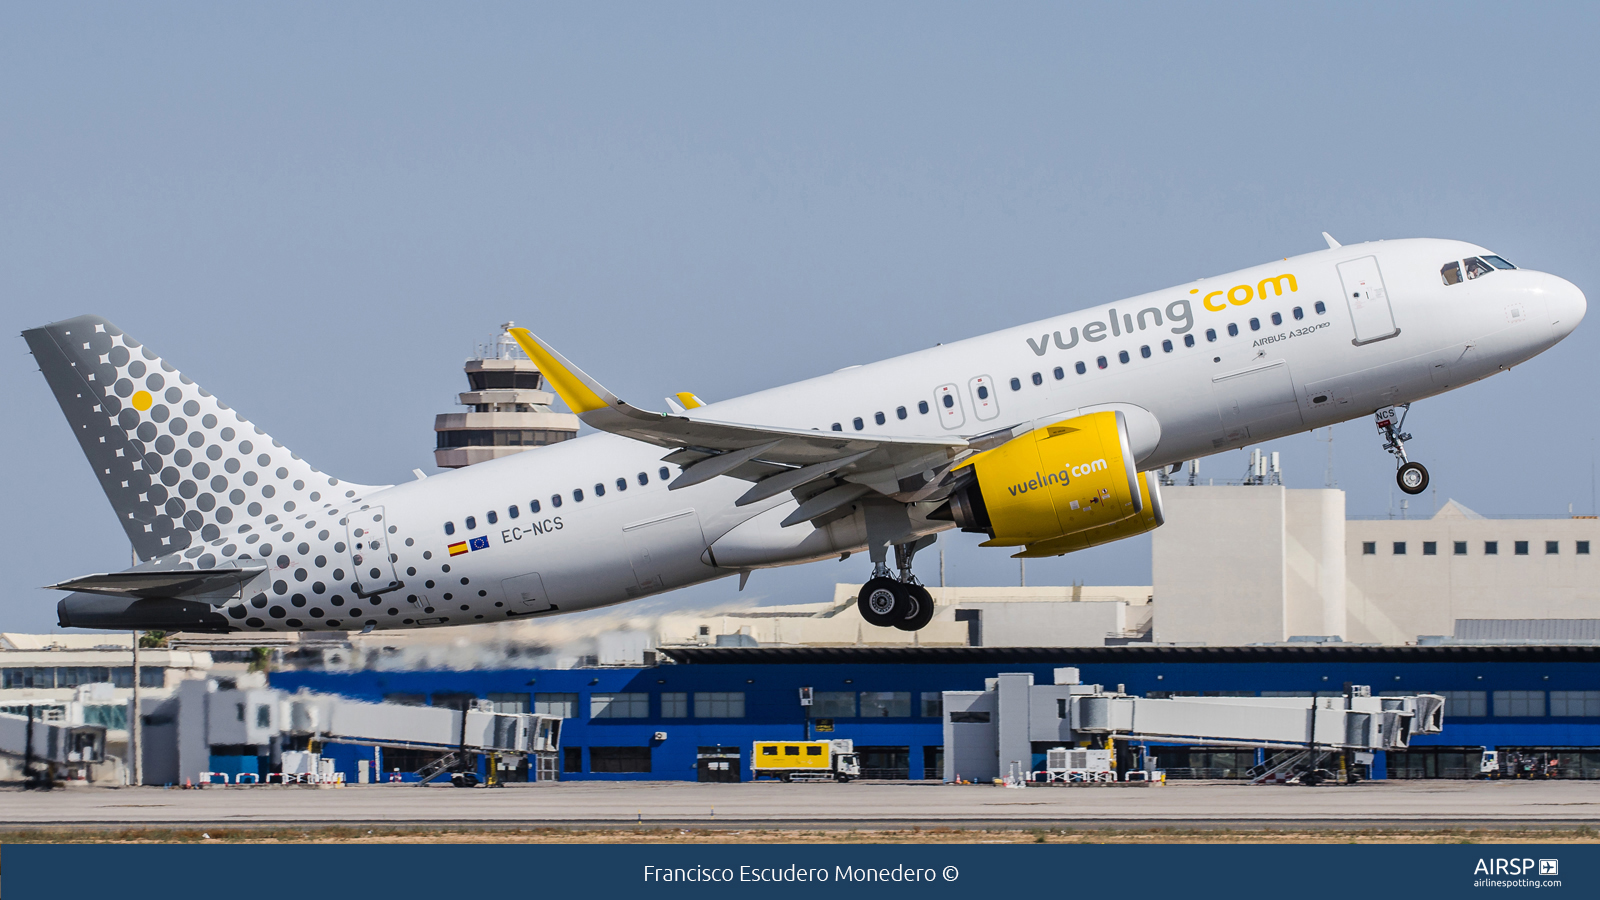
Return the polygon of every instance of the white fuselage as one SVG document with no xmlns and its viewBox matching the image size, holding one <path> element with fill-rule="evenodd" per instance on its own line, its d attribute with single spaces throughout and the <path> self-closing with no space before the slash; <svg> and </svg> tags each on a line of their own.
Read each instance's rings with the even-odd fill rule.
<svg viewBox="0 0 1600 900">
<path fill-rule="evenodd" d="M 1109 404 L 1126 412 L 1138 468 L 1147 470 L 1369 414 L 1381 407 L 1418 400 L 1486 377 L 1539 354 L 1569 333 L 1584 314 L 1582 293 L 1555 276 L 1528 270 L 1503 270 L 1448 286 L 1440 277 L 1441 264 L 1487 253 L 1471 244 L 1438 240 L 1407 240 L 1347 246 L 1283 260 L 700 407 L 690 417 L 724 422 L 903 436 L 970 436 L 1034 422 L 1041 425 Z M 607 434 L 593 435 L 367 494 L 350 520 L 352 529 L 382 506 L 386 547 L 371 548 L 372 532 L 333 536 L 310 551 L 328 554 L 341 536 L 366 558 L 352 568 L 371 584 L 398 581 L 405 586 L 335 612 L 348 628 L 470 624 L 593 608 L 761 567 L 791 564 L 862 549 L 867 539 L 860 512 L 819 528 L 777 525 L 797 502 L 787 493 L 741 508 L 733 503 L 751 485 L 725 476 L 682 490 L 669 490 L 662 448 Z M 297 557 L 263 577 L 271 582 L 301 564 Z M 450 556 L 450 545 L 474 539 L 483 547 Z M 1350 294 L 1379 290 L 1383 308 Z M 293 626 L 252 608 L 268 628 Z"/>
</svg>

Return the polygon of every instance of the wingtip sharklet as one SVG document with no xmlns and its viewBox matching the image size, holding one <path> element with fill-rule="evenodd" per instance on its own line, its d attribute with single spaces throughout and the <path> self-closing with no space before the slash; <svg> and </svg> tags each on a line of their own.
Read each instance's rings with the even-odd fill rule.
<svg viewBox="0 0 1600 900">
<path fill-rule="evenodd" d="M 581 416 L 586 413 L 621 405 L 620 399 L 606 389 L 526 328 L 516 327 L 508 331 L 524 352 L 538 365 L 546 380 L 573 412 Z"/>
</svg>

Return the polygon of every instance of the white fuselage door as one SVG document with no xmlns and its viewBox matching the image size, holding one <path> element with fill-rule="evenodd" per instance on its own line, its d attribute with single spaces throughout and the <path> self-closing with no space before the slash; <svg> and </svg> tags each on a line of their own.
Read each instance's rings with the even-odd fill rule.
<svg viewBox="0 0 1600 900">
<path fill-rule="evenodd" d="M 957 429 L 964 425 L 964 417 L 963 406 L 956 384 L 946 384 L 937 388 L 934 397 L 935 407 L 939 415 L 941 425 L 946 429 Z"/>
<path fill-rule="evenodd" d="M 388 544 L 388 525 L 383 506 L 374 506 L 350 512 L 346 518 L 347 535 L 352 565 L 360 590 L 366 594 L 385 591 L 398 584 Z"/>
<path fill-rule="evenodd" d="M 707 568 L 700 560 L 707 547 L 695 509 L 687 509 L 623 526 L 623 535 L 638 586 L 628 592 L 634 595 L 675 587 L 701 576 Z"/>
<path fill-rule="evenodd" d="M 969 390 L 974 408 L 976 418 L 981 421 L 992 420 L 998 416 L 999 412 L 993 379 L 988 376 L 976 376 L 969 381 Z"/>
<path fill-rule="evenodd" d="M 1360 345 L 1382 340 L 1399 334 L 1387 292 L 1375 256 L 1370 256 L 1341 263 L 1337 266 L 1345 294 L 1345 300 L 1350 311 L 1354 333 L 1353 344 Z"/>
</svg>

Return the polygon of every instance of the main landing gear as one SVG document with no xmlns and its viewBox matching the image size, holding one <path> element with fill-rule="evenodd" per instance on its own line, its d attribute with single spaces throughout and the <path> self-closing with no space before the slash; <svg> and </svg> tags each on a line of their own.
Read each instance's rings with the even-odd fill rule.
<svg viewBox="0 0 1600 900">
<path fill-rule="evenodd" d="M 1408 495 L 1420 494 L 1428 488 L 1430 478 L 1427 470 L 1420 462 L 1408 461 L 1403 442 L 1413 439 L 1411 435 L 1403 432 L 1403 423 L 1410 404 L 1401 404 L 1381 409 L 1375 413 L 1375 423 L 1384 441 L 1384 449 L 1395 457 L 1398 468 L 1396 479 L 1401 490 Z"/>
<path fill-rule="evenodd" d="M 934 540 L 931 535 L 914 542 L 894 545 L 898 575 L 893 574 L 884 561 L 875 562 L 873 577 L 864 584 L 858 596 L 858 608 L 863 618 L 873 626 L 892 627 L 906 631 L 918 631 L 929 623 L 935 612 L 934 602 L 929 591 L 918 582 L 910 569 L 914 553 Z"/>
</svg>

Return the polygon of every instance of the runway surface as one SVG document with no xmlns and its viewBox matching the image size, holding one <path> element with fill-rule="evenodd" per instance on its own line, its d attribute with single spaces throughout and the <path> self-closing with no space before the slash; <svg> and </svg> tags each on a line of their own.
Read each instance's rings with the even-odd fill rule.
<svg viewBox="0 0 1600 900">
<path fill-rule="evenodd" d="M 1338 787 L 1255 786 L 1226 783 L 1180 783 L 1148 787 L 1006 788 L 918 783 L 783 784 L 779 783 L 709 784 L 670 782 L 574 782 L 475 789 L 381 785 L 334 788 L 274 786 L 194 789 L 72 787 L 49 792 L 0 792 L 0 827 L 381 825 L 513 827 L 646 825 L 712 827 L 767 826 L 861 827 L 1119 826 L 1258 827 L 1300 826 L 1359 827 L 1515 824 L 1591 824 L 1600 821 L 1600 781 L 1393 781 Z"/>
</svg>

